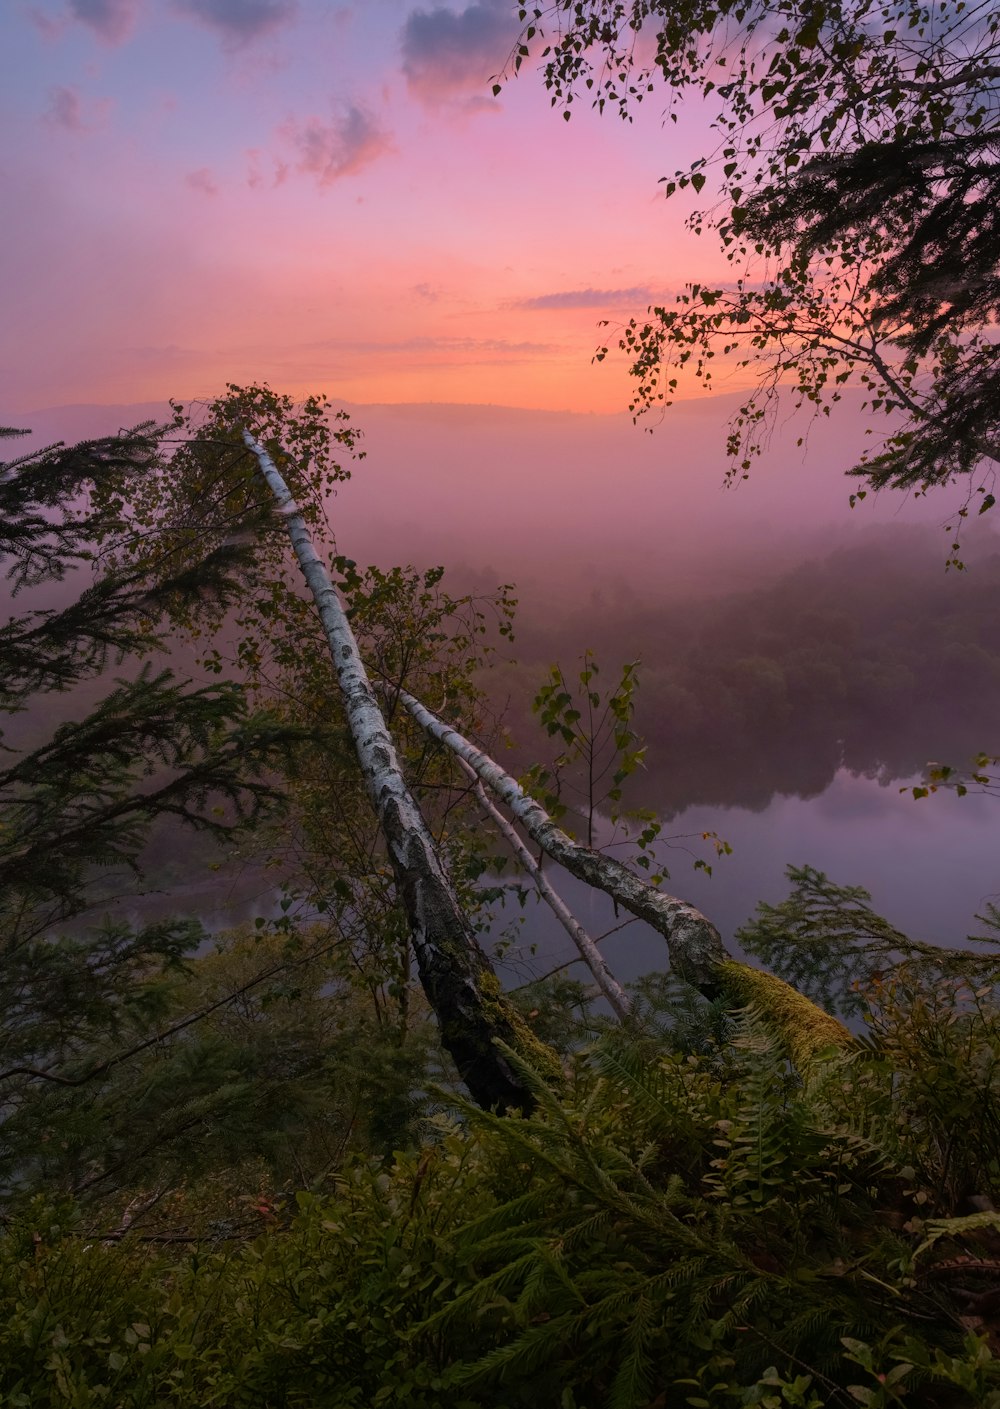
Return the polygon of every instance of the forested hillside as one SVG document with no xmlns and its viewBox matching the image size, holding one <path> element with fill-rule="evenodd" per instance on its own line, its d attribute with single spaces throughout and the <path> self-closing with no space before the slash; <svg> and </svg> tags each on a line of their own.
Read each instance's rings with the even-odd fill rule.
<svg viewBox="0 0 1000 1409">
<path fill-rule="evenodd" d="M 535 683 L 554 659 L 569 665 L 588 648 L 605 664 L 639 661 L 636 724 L 657 763 L 655 778 L 640 774 L 630 783 L 630 796 L 669 815 L 697 802 L 762 807 L 779 791 L 809 796 L 828 786 L 838 767 L 906 778 L 944 755 L 957 765 L 978 752 L 992 736 L 1000 694 L 1000 627 L 993 604 L 1000 579 L 1000 559 L 990 533 L 971 540 L 966 573 L 943 572 L 940 538 L 928 530 L 873 530 L 857 544 L 777 574 L 772 586 L 717 597 L 672 599 L 656 592 L 607 601 L 598 595 L 574 614 L 521 614 L 515 645 L 519 669 L 506 667 L 494 676 L 493 693 L 511 697 L 510 727 L 515 743 L 531 737 L 528 724 Z"/>
</svg>

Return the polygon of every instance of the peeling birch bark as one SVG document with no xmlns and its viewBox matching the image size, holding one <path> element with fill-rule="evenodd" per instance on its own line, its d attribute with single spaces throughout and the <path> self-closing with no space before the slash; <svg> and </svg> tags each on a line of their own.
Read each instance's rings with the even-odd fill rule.
<svg viewBox="0 0 1000 1409">
<path fill-rule="evenodd" d="M 463 769 L 474 782 L 477 802 L 486 817 L 503 835 L 524 871 L 530 876 L 540 896 L 549 906 L 572 940 L 603 995 L 619 1019 L 624 1022 L 632 1012 L 631 1001 L 608 967 L 594 940 L 575 917 L 544 875 L 530 852 L 513 826 L 488 798 L 474 769 L 460 756 L 458 760 Z"/>
<path fill-rule="evenodd" d="M 536 1067 L 554 1062 L 554 1055 L 540 1045 L 506 999 L 447 875 L 420 809 L 406 786 L 393 744 L 338 595 L 318 554 L 294 498 L 267 450 L 244 428 L 242 437 L 273 495 L 327 637 L 358 759 L 388 850 L 398 889 L 408 919 L 422 985 L 439 1023 L 442 1038 L 473 1098 L 484 1108 L 533 1109 L 535 1101 L 529 1088 L 496 1046 L 497 1038 Z"/>
<path fill-rule="evenodd" d="M 693 905 L 661 891 L 634 875 L 622 863 L 577 843 L 561 830 L 541 805 L 522 790 L 519 784 L 488 756 L 403 690 L 398 698 L 420 726 L 464 761 L 507 807 L 529 835 L 546 854 L 572 874 L 611 896 L 626 909 L 655 928 L 668 943 L 671 965 L 678 975 L 709 997 L 717 997 L 723 986 L 720 967 L 729 957 L 717 928 Z"/>
</svg>

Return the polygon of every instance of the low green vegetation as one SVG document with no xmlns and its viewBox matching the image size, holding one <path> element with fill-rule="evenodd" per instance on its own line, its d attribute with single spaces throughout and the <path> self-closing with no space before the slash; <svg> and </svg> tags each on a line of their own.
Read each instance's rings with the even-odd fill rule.
<svg viewBox="0 0 1000 1409">
<path fill-rule="evenodd" d="M 988 980 L 975 987 L 901 966 L 865 990 L 865 1025 L 851 1051 L 828 1050 L 797 1071 L 758 1009 L 728 1014 L 664 991 L 633 1031 L 574 1037 L 559 1095 L 536 1077 L 539 1108 L 530 1119 L 493 1117 L 453 1097 L 423 1094 L 418 1121 L 396 1153 L 376 1152 L 372 1129 L 311 1189 L 276 1180 L 282 1161 L 235 1162 L 217 1146 L 214 1167 L 155 1203 L 152 1185 L 130 1191 L 133 1224 L 103 1208 L 39 1193 L 10 1218 L 0 1246 L 0 1390 L 7 1405 L 474 1406 L 699 1406 L 998 1405 L 1000 1365 L 993 1352 L 1000 1215 L 993 1210 L 1000 1172 L 1000 1013 Z M 326 1051 L 328 1090 L 347 1068 Z M 348 1140 L 349 1108 L 325 1112 Z M 266 1019 L 272 1038 L 288 1018 Z"/>
</svg>

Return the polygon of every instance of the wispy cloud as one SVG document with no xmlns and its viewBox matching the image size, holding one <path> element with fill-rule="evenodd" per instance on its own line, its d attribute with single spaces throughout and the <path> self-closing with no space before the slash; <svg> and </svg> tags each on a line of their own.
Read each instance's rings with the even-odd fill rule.
<svg viewBox="0 0 1000 1409">
<path fill-rule="evenodd" d="M 172 8 L 178 13 L 200 21 L 219 33 L 228 44 L 237 46 L 249 43 L 291 22 L 298 9 L 297 0 L 172 0 Z"/>
<path fill-rule="evenodd" d="M 258 148 L 246 149 L 246 154 L 248 165 L 246 179 L 246 184 L 252 188 L 262 187 L 267 181 L 273 188 L 282 185 L 287 179 L 289 172 L 289 166 L 287 162 L 275 156 L 266 154 Z M 268 179 L 262 167 L 269 160 L 272 170 Z"/>
<path fill-rule="evenodd" d="M 290 142 L 295 152 L 297 170 L 314 176 L 320 186 L 328 186 L 342 178 L 356 173 L 393 148 L 391 138 L 371 114 L 352 103 L 341 115 L 328 121 L 313 116 L 301 122 L 291 121 L 280 130 L 280 136 Z"/>
<path fill-rule="evenodd" d="M 54 17 L 36 8 L 29 10 L 29 17 L 46 38 L 58 39 L 68 25 L 78 21 L 86 26 L 104 42 L 114 45 L 123 42 L 131 33 L 142 0 L 69 0 L 61 16 Z"/>
<path fill-rule="evenodd" d="M 81 134 L 92 130 L 101 125 L 106 117 L 111 105 L 108 99 L 86 101 L 75 88 L 59 86 L 50 90 L 49 103 L 42 120 L 48 125 L 74 134 Z"/>
<path fill-rule="evenodd" d="M 218 192 L 219 186 L 211 170 L 206 167 L 201 167 L 186 174 L 185 182 L 188 187 L 207 196 L 215 196 Z"/>
<path fill-rule="evenodd" d="M 490 78 L 503 67 L 519 31 L 515 8 L 504 0 L 482 0 L 458 12 L 441 6 L 430 10 L 416 10 L 407 17 L 401 34 L 402 68 L 410 90 L 423 102 L 432 105 L 472 94 L 483 100 Z"/>
<path fill-rule="evenodd" d="M 308 351 L 337 351 L 354 354 L 410 354 L 482 359 L 507 358 L 519 359 L 545 356 L 564 350 L 557 344 L 528 341 L 515 342 L 501 338 L 488 338 L 448 336 L 416 336 L 405 339 L 392 341 L 350 341 L 333 339 L 307 344 Z"/>
<path fill-rule="evenodd" d="M 528 310 L 577 309 L 614 307 L 641 304 L 648 305 L 654 301 L 655 293 L 647 287 L 639 286 L 625 289 L 586 289 L 548 293 L 515 301 L 512 307 Z"/>
</svg>

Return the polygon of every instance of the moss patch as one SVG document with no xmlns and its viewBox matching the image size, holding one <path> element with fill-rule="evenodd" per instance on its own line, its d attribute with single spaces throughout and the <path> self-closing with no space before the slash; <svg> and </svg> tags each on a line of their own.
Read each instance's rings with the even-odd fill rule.
<svg viewBox="0 0 1000 1409">
<path fill-rule="evenodd" d="M 561 1063 L 556 1052 L 537 1037 L 524 1017 L 506 997 L 499 980 L 495 974 L 488 972 L 479 976 L 479 987 L 483 996 L 485 1009 L 496 1022 L 507 1026 L 511 1033 L 510 1047 L 546 1082 L 560 1082 L 563 1075 Z"/>
<path fill-rule="evenodd" d="M 778 977 L 733 960 L 729 960 L 720 965 L 719 973 L 726 994 L 741 1006 L 754 1005 L 776 1029 L 785 1043 L 792 1061 L 799 1067 L 807 1065 L 820 1050 L 834 1046 L 842 1048 L 851 1044 L 853 1040 L 849 1031 L 840 1021 L 826 1012 L 797 990 Z"/>
</svg>

